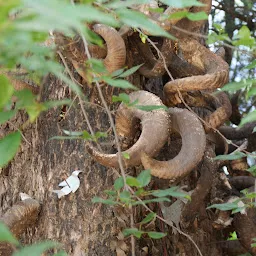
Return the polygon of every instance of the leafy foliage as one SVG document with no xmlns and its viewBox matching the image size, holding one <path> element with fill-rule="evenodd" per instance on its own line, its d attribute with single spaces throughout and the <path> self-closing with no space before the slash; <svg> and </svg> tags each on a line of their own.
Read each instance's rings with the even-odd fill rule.
<svg viewBox="0 0 256 256">
<path fill-rule="evenodd" d="M 130 206 L 143 205 L 150 203 L 156 202 L 157 203 L 166 201 L 170 202 L 171 200 L 166 196 L 179 197 L 186 198 L 190 200 L 190 196 L 186 193 L 178 191 L 179 187 L 172 187 L 168 189 L 162 190 L 146 190 L 146 186 L 150 183 L 151 177 L 150 170 L 144 170 L 136 177 L 129 176 L 125 177 L 125 182 L 123 177 L 117 178 L 114 183 L 114 190 L 109 190 L 105 191 L 107 199 L 96 197 L 95 196 L 92 200 L 93 203 L 101 203 L 109 205 L 117 205 L 129 208 Z M 138 238 L 145 234 L 154 239 L 158 239 L 167 235 L 165 233 L 157 232 L 147 232 L 141 230 L 142 226 L 150 222 L 155 220 L 156 214 L 151 211 L 140 223 L 140 229 L 134 228 L 123 229 L 124 236 L 133 235 Z M 130 190 L 126 190 L 125 183 L 136 190 L 132 193 Z M 153 195 L 156 198 L 152 198 Z"/>
<path fill-rule="evenodd" d="M 12 254 L 14 256 L 25 256 L 29 255 L 34 256 L 41 256 L 43 252 L 47 251 L 49 249 L 61 247 L 58 243 L 50 241 L 47 241 L 27 246 L 23 247 L 21 247 L 18 241 L 12 234 L 9 230 L 7 226 L 0 222 L 0 242 L 7 242 L 19 247 L 21 248 Z M 65 252 L 61 250 L 59 253 L 53 255 L 55 256 L 57 255 L 60 256 L 68 256 Z"/>
</svg>

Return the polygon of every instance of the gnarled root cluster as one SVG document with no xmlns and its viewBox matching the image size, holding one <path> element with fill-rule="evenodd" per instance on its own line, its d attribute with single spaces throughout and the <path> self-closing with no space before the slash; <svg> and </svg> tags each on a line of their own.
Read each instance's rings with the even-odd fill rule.
<svg viewBox="0 0 256 256">
<path fill-rule="evenodd" d="M 26 229 L 34 226 L 38 217 L 40 206 L 39 202 L 31 198 L 28 198 L 22 201 L 21 201 L 16 204 L 5 213 L 0 219 L 0 221 L 4 223 L 10 230 L 17 239 L 19 239 L 22 234 Z M 7 256 L 11 255 L 13 251 L 13 248 L 9 245 L 5 243 L 0 243 L 0 255 Z"/>
<path fill-rule="evenodd" d="M 139 120 L 140 120 L 142 132 L 136 143 L 129 149 L 123 152 L 124 153 L 129 155 L 129 159 L 123 158 L 123 162 L 126 167 L 138 165 L 141 163 L 141 156 L 142 152 L 146 152 L 149 156 L 155 156 L 167 141 L 169 134 L 169 118 L 167 113 L 164 109 L 159 109 L 147 112 L 136 108 L 137 107 L 128 107 L 122 103 L 117 111 L 116 126 L 116 130 L 121 137 L 126 136 L 131 136 L 134 131 L 134 124 Z M 160 99 L 154 94 L 144 91 L 139 91 L 130 94 L 130 101 L 133 102 L 137 100 L 139 105 L 145 106 L 149 105 L 160 106 L 164 106 Z M 119 167 L 118 158 L 118 154 L 106 154 L 98 152 L 96 149 L 88 145 L 87 147 L 88 151 L 94 158 L 98 162 L 106 166 L 113 167 Z"/>
</svg>

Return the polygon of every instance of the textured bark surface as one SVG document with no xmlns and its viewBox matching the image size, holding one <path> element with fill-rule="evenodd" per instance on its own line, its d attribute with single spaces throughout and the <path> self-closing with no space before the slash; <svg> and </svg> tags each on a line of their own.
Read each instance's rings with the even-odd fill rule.
<svg viewBox="0 0 256 256">
<path fill-rule="evenodd" d="M 26 243 L 38 241 L 45 239 L 56 240 L 61 242 L 69 255 L 113 255 L 110 245 L 111 240 L 114 240 L 119 231 L 114 217 L 112 208 L 103 205 L 93 204 L 91 200 L 93 196 L 100 195 L 103 190 L 109 189 L 113 182 L 113 172 L 93 162 L 85 150 L 85 142 L 74 140 L 49 140 L 52 136 L 64 135 L 61 129 L 76 130 L 88 129 L 76 100 L 74 105 L 66 115 L 65 119 L 59 122 L 61 110 L 56 108 L 42 114 L 36 123 L 28 127 L 23 133 L 28 142 L 23 140 L 21 148 L 13 161 L 0 172 L 0 196 L 1 200 L 0 215 L 4 214 L 7 209 L 20 200 L 18 193 L 23 191 L 39 201 L 42 207 L 36 227 L 27 232 L 23 238 Z M 58 189 L 58 183 L 71 174 L 73 169 L 79 169 L 85 171 L 80 175 L 81 185 L 77 192 L 60 199 L 50 190 Z M 52 99 L 61 99 L 69 96 L 69 89 L 50 76 L 43 88 L 42 95 L 43 100 Z M 86 104 L 85 107 L 94 131 L 100 130 L 105 131 L 110 127 L 105 113 L 100 106 Z M 14 121 L 17 127 L 27 120 L 27 116 L 20 112 Z M 95 91 L 87 89 L 87 95 L 91 96 L 91 101 L 97 104 L 97 95 Z M 5 134 L 8 127 L 1 126 L 1 134 Z M 105 93 L 111 94 L 111 90 Z"/>
</svg>

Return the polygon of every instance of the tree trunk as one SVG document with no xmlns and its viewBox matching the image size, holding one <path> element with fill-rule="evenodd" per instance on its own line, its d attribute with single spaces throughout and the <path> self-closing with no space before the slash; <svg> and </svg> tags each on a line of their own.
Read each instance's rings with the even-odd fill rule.
<svg viewBox="0 0 256 256">
<path fill-rule="evenodd" d="M 63 130 L 74 131 L 90 130 L 81 109 L 80 102 L 66 86 L 50 74 L 42 86 L 41 95 L 41 101 L 69 99 L 75 99 L 71 107 L 55 108 L 41 114 L 36 123 L 28 126 L 23 132 L 24 137 L 22 145 L 14 160 L 0 172 L 0 197 L 1 201 L 0 216 L 20 199 L 18 193 L 23 192 L 40 201 L 41 209 L 36 226 L 30 228 L 22 237 L 21 241 L 25 244 L 41 241 L 46 239 L 60 242 L 68 254 L 76 256 L 85 255 L 102 255 L 106 256 L 119 255 L 130 255 L 130 240 L 122 237 L 121 232 L 124 228 L 129 228 L 129 210 L 102 204 L 93 204 L 91 200 L 95 196 L 104 196 L 103 190 L 112 189 L 114 181 L 118 176 L 116 170 L 104 167 L 93 160 L 85 150 L 86 141 L 80 140 L 65 140 L 49 139 L 55 136 L 65 135 Z M 184 233 L 180 234 L 162 222 L 157 221 L 147 228 L 152 231 L 168 232 L 168 236 L 159 240 L 154 240 L 144 237 L 136 241 L 136 255 L 200 255 L 191 240 L 195 242 L 203 255 L 229 255 L 229 245 L 222 243 L 232 229 L 223 231 L 215 229 L 212 224 L 215 219 L 215 211 L 205 209 L 217 198 L 222 198 L 221 183 L 218 171 L 218 164 L 208 160 L 216 155 L 214 146 L 209 143 L 203 160 L 193 172 L 181 181 L 181 185 L 185 185 L 188 191 L 192 191 L 192 201 L 182 207 L 182 212 L 166 207 L 168 214 L 164 218 L 175 213 L 181 221 L 181 228 Z M 108 138 L 100 141 L 103 152 L 111 153 L 116 151 L 113 145 L 113 138 L 106 112 L 101 102 L 95 85 L 89 86 L 84 83 L 76 72 L 72 70 L 75 77 L 78 81 L 84 84 L 83 90 L 89 101 L 82 102 L 94 132 L 103 131 L 108 132 Z M 137 73 L 128 78 L 137 88 L 149 90 L 161 97 L 163 96 L 163 86 L 165 77 L 155 78 L 145 78 Z M 72 171 L 78 169 L 84 171 L 79 174 L 81 185 L 77 191 L 59 199 L 52 190 L 59 189 L 58 184 L 70 175 Z M 158 159 L 171 159 L 179 152 L 181 145 L 181 139 L 174 134 L 159 154 Z M 137 50 L 134 35 L 126 39 L 127 63 L 129 67 L 142 63 L 140 54 Z M 20 111 L 12 121 L 1 127 L 0 135 L 6 135 L 9 131 L 21 126 L 29 117 Z M 112 103 L 112 95 L 117 95 L 119 90 L 106 85 L 102 87 L 105 99 L 112 110 L 116 110 L 117 104 Z M 151 185 L 153 189 L 161 189 L 169 187 L 169 182 L 153 178 Z M 141 221 L 148 212 L 142 207 L 137 207 L 135 212 L 135 223 Z M 163 206 L 156 204 L 149 207 L 161 216 Z M 138 173 L 142 170 L 142 166 L 128 169 L 130 175 Z"/>
</svg>

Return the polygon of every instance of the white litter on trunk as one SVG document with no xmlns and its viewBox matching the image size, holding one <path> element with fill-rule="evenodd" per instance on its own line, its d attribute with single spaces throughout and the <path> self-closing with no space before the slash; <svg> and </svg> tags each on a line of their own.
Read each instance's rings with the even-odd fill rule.
<svg viewBox="0 0 256 256">
<path fill-rule="evenodd" d="M 78 177 L 79 173 L 83 171 L 77 170 L 75 170 L 69 177 L 60 183 L 59 184 L 60 187 L 64 187 L 62 189 L 58 190 L 53 190 L 52 192 L 56 193 L 58 196 L 58 198 L 60 198 L 71 193 L 71 192 L 75 193 L 79 187 L 80 185 L 80 181 Z"/>
</svg>

